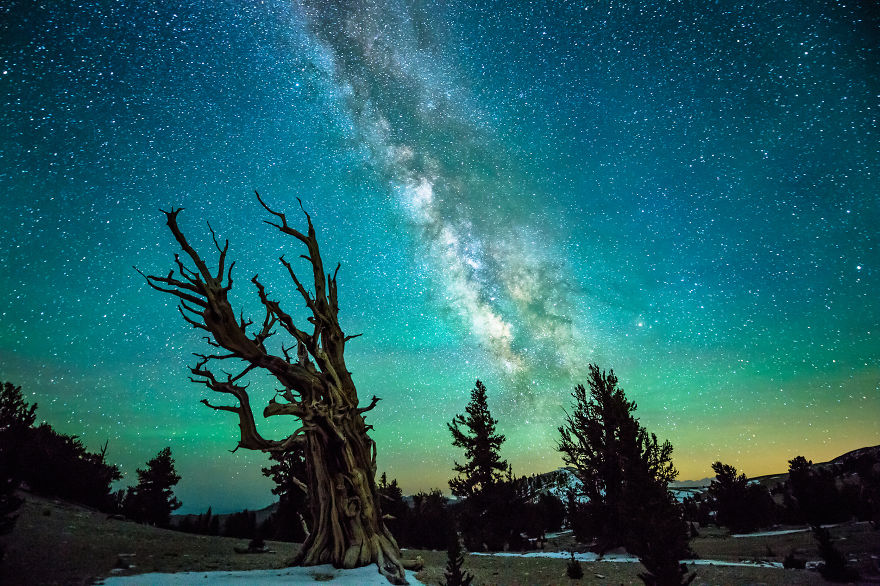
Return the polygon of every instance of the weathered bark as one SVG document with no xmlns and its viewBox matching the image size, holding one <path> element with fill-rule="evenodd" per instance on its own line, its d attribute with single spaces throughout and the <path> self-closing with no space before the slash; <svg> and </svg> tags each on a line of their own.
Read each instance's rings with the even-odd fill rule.
<svg viewBox="0 0 880 586">
<path fill-rule="evenodd" d="M 306 235 L 289 226 L 285 214 L 271 210 L 257 193 L 258 201 L 274 218 L 266 223 L 304 243 L 308 253 L 301 256 L 311 265 L 314 293 L 307 291 L 284 256 L 280 259 L 312 315 L 307 319 L 313 326 L 311 333 L 298 328 L 290 316 L 268 294 L 256 275 L 252 280 L 266 313 L 258 331 L 247 332 L 254 322 L 237 317 L 226 296 L 232 286 L 232 264 L 226 269 L 227 240 L 222 248 L 211 229 L 219 259 L 215 275 L 188 242 L 176 222 L 180 209 L 165 212 L 170 231 L 197 269 L 192 270 L 175 254 L 176 274 L 173 269 L 165 276 L 144 275 L 151 287 L 180 298 L 179 312 L 190 325 L 207 332 L 206 343 L 224 353 L 200 355 L 191 380 L 238 399 L 235 405 L 214 405 L 205 398 L 202 402 L 210 408 L 238 414 L 241 436 L 237 447 L 266 451 L 282 451 L 301 446 L 305 450 L 308 474 L 306 484 L 310 495 L 311 531 L 294 563 L 304 565 L 332 564 L 343 569 L 375 564 L 393 584 L 406 584 L 399 547 L 383 523 L 380 502 L 375 481 L 375 447 L 363 414 L 374 408 L 379 398 L 360 408 L 357 393 L 343 356 L 346 342 L 357 336 L 345 336 L 338 322 L 337 276 L 339 264 L 332 275 L 325 273 L 311 217 L 303 210 L 309 227 Z M 258 433 L 246 388 L 237 383 L 254 369 L 265 369 L 284 387 L 269 402 L 262 415 L 293 415 L 302 424 L 284 440 L 265 439 Z M 211 362 L 236 359 L 245 362 L 240 373 L 218 380 L 209 368 Z M 296 341 L 289 347 L 281 346 L 281 356 L 268 352 L 265 342 L 276 333 L 277 325 Z"/>
<path fill-rule="evenodd" d="M 305 565 L 329 563 L 343 567 L 357 567 L 376 562 L 383 574 L 394 575 L 400 563 L 399 547 L 382 522 L 378 496 L 374 482 L 375 470 L 363 420 L 359 416 L 340 422 L 336 427 L 341 438 L 331 436 L 325 441 L 323 437 L 308 442 L 308 465 L 309 469 L 312 513 L 314 522 L 312 531 L 303 546 L 298 560 Z M 372 464 L 366 470 L 361 463 L 366 460 Z M 320 487 L 332 487 L 326 491 Z"/>
</svg>

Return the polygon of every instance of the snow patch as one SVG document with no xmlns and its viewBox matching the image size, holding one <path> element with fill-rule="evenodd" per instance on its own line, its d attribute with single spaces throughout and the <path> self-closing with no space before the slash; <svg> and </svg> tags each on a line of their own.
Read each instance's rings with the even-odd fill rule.
<svg viewBox="0 0 880 586">
<path fill-rule="evenodd" d="M 492 553 L 482 552 L 469 552 L 469 555 L 473 555 L 501 557 L 544 558 L 562 559 L 569 560 L 571 555 L 570 552 L 558 551 L 560 552 L 530 552 L 526 553 L 504 552 L 496 552 Z M 599 561 L 614 562 L 636 563 L 640 560 L 634 556 L 623 554 L 607 554 L 600 559 L 598 554 L 591 552 L 583 552 L 581 553 L 575 553 L 575 559 L 582 562 L 595 562 Z"/>
<path fill-rule="evenodd" d="M 727 566 L 732 567 L 752 567 L 782 569 L 783 563 L 759 560 L 753 561 L 742 561 L 738 562 L 701 559 L 681 560 L 685 565 Z M 625 554 L 607 554 L 601 558 L 598 554 L 591 552 L 574 553 L 575 559 L 581 562 L 639 563 L 638 557 Z M 470 552 L 469 555 L 477 555 L 503 557 L 537 557 L 569 560 L 571 556 L 570 552 L 563 552 L 538 552 L 520 553 L 502 552 L 494 553 Z"/>
<path fill-rule="evenodd" d="M 109 586 L 151 586 L 180 585 L 233 584 L 275 585 L 296 584 L 328 584 L 348 586 L 389 586 L 389 581 L 379 573 L 376 565 L 346 570 L 334 568 L 331 564 L 305 567 L 293 567 L 269 570 L 162 573 L 152 573 L 127 576 L 111 577 L 97 583 Z M 424 585 L 416 579 L 414 571 L 406 571 L 407 579 L 411 585 Z"/>
<path fill-rule="evenodd" d="M 783 530 L 778 530 L 740 534 L 732 534 L 731 537 L 738 538 L 774 536 L 806 532 L 812 531 L 808 526 L 807 528 L 803 528 Z M 824 528 L 831 528 L 839 526 L 839 524 L 829 524 L 821 526 Z"/>
<path fill-rule="evenodd" d="M 806 529 L 799 529 L 779 530 L 759 532 L 744 534 L 732 534 L 731 537 L 736 538 L 762 537 L 769 536 L 774 536 L 798 533 L 810 531 L 807 527 Z"/>
<path fill-rule="evenodd" d="M 754 567 L 763 568 L 784 569 L 783 563 L 779 562 L 774 562 L 762 560 L 736 562 L 711 560 L 695 559 L 697 560 L 682 560 L 682 563 L 689 565 L 721 566 L 734 567 Z"/>
</svg>

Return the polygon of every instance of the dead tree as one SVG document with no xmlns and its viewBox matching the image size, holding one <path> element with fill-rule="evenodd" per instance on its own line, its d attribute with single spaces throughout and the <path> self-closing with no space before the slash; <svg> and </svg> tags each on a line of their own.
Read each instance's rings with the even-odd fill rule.
<svg viewBox="0 0 880 586">
<path fill-rule="evenodd" d="M 374 408 L 379 399 L 374 396 L 367 406 L 359 406 L 357 392 L 343 357 L 346 343 L 355 336 L 345 336 L 338 322 L 337 276 L 339 264 L 332 274 L 325 273 L 311 217 L 303 210 L 309 227 L 306 235 L 290 226 L 284 213 L 272 210 L 257 193 L 258 201 L 273 218 L 265 222 L 304 244 L 308 252 L 300 256 L 311 265 L 314 292 L 308 291 L 283 255 L 280 260 L 309 310 L 310 332 L 298 327 L 277 301 L 272 300 L 256 274 L 251 280 L 265 312 L 261 325 L 237 316 L 228 299 L 234 262 L 227 265 L 228 240 L 221 246 L 214 231 L 208 226 L 219 256 L 218 267 L 213 273 L 179 228 L 177 218 L 181 208 L 165 212 L 169 228 L 186 256 L 196 265 L 193 270 L 176 253 L 173 267 L 166 276 L 143 275 L 152 288 L 179 297 L 178 311 L 192 327 L 207 332 L 205 339 L 213 349 L 209 354 L 199 354 L 190 380 L 236 399 L 238 404 L 224 405 L 201 400 L 208 407 L 237 414 L 241 434 L 237 447 L 268 452 L 289 450 L 298 444 L 306 453 L 308 477 L 301 481 L 310 494 L 311 530 L 293 564 L 310 566 L 329 563 L 339 568 L 352 568 L 375 564 L 392 584 L 406 584 L 399 547 L 383 522 L 376 482 L 376 445 L 367 433 L 372 428 L 364 423 L 364 413 Z M 290 415 L 297 419 L 298 427 L 284 440 L 265 439 L 257 430 L 246 384 L 241 384 L 245 375 L 259 368 L 271 374 L 281 386 L 264 410 L 263 416 Z M 239 372 L 216 377 L 211 367 L 214 363 L 238 359 L 244 363 Z M 267 349 L 266 340 L 281 330 L 292 338 L 289 347 L 282 343 L 274 354 Z"/>
</svg>

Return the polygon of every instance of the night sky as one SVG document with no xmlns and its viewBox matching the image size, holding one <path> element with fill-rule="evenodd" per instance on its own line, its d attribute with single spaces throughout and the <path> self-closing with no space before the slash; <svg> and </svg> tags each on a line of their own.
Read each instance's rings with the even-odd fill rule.
<svg viewBox="0 0 880 586">
<path fill-rule="evenodd" d="M 880 24 L 870 2 L 581 2 L 161 1 L 37 2 L 13 0 L 0 7 L 0 208 L 5 222 L 0 250 L 0 379 L 17 383 L 43 419 L 96 450 L 109 439 L 108 457 L 135 483 L 134 469 L 169 444 L 183 478 L 176 491 L 188 511 L 266 506 L 272 500 L 260 453 L 237 451 L 236 417 L 198 404 L 210 391 L 187 380 L 201 336 L 181 320 L 172 297 L 152 291 L 132 267 L 165 275 L 177 249 L 159 210 L 182 205 L 181 226 L 211 259 L 207 221 L 230 245 L 236 263 L 233 297 L 257 320 L 262 318 L 250 277 L 257 272 L 269 291 L 303 322 L 306 310 L 276 257 L 297 258 L 300 244 L 265 225 L 253 189 L 303 227 L 296 197 L 313 216 L 327 266 L 340 262 L 340 317 L 345 333 L 363 333 L 347 346 L 347 359 L 362 400 L 378 394 L 383 400 L 370 415 L 382 469 L 408 492 L 446 486 L 456 453 L 445 423 L 464 409 L 477 377 L 484 382 L 515 474 L 541 473 L 561 465 L 554 443 L 574 384 L 584 381 L 588 362 L 615 370 L 645 427 L 672 442 L 682 478 L 705 478 L 717 458 L 751 475 L 782 471 L 796 454 L 819 461 L 880 441 L 880 210 L 877 118 L 880 107 Z M 272 382 L 257 377 L 251 386 L 255 410 L 273 395 Z"/>
</svg>

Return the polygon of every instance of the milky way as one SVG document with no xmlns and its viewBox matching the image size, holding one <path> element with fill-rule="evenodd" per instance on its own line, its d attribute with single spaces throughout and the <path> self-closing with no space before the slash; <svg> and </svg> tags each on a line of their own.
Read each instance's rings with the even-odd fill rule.
<svg viewBox="0 0 880 586">
<path fill-rule="evenodd" d="M 796 454 L 818 461 L 880 440 L 880 306 L 878 302 L 878 23 L 866 3 L 723 2 L 697 6 L 635 2 L 340 2 L 188 3 L 106 0 L 65 5 L 12 1 L 0 9 L 0 184 L 7 229 L 0 245 L 0 378 L 21 385 L 41 417 L 95 449 L 110 438 L 110 456 L 128 475 L 165 445 L 171 445 L 184 478 L 178 490 L 187 510 L 263 505 L 272 498 L 258 470 L 265 456 L 228 452 L 235 442 L 234 422 L 199 405 L 203 390 L 186 381 L 191 353 L 204 349 L 165 297 L 147 289 L 131 265 L 156 273 L 170 268 L 174 246 L 157 209 L 184 205 L 181 221 L 193 241 L 211 248 L 205 220 L 230 240 L 238 274 L 233 296 L 249 314 L 259 310 L 247 279 L 256 273 L 293 312 L 299 300 L 275 260 L 282 252 L 295 259 L 296 246 L 266 229 L 253 188 L 294 217 L 299 196 L 315 220 L 327 264 L 339 261 L 343 328 L 364 335 L 348 344 L 348 361 L 361 395 L 384 398 L 373 414 L 380 465 L 408 491 L 444 486 L 455 457 L 445 423 L 464 407 L 475 379 L 483 380 L 517 474 L 557 467 L 555 428 L 589 361 L 615 369 L 647 428 L 674 443 L 676 464 L 687 477 L 708 476 L 710 463 L 719 458 L 755 475 L 779 470 Z M 254 403 L 269 399 L 272 385 L 257 379 Z"/>
<path fill-rule="evenodd" d="M 466 330 L 488 349 L 513 381 L 528 383 L 533 372 L 563 369 L 571 375 L 583 369 L 581 345 L 571 320 L 571 303 L 566 293 L 566 278 L 555 264 L 545 260 L 555 249 L 505 203 L 522 198 L 521 187 L 508 182 L 512 164 L 493 152 L 495 139 L 482 127 L 474 96 L 464 88 L 443 55 L 443 48 L 432 32 L 431 17 L 422 7 L 410 10 L 394 3 L 354 2 L 332 7 L 320 2 L 305 9 L 308 28 L 315 33 L 316 53 L 329 59 L 328 78 L 340 88 L 360 142 L 369 149 L 371 162 L 386 180 L 420 244 L 419 249 L 436 275 L 436 297 L 449 312 L 459 316 Z"/>
</svg>

